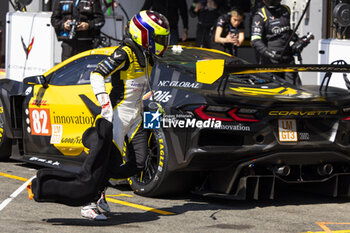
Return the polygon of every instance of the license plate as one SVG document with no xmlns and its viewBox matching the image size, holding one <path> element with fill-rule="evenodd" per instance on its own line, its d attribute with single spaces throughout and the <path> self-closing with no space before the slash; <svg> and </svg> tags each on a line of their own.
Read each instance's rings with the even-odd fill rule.
<svg viewBox="0 0 350 233">
<path fill-rule="evenodd" d="M 297 134 L 297 129 L 296 120 L 294 119 L 280 119 L 278 120 L 279 132 L 279 140 L 282 142 L 294 142 L 298 141 Z"/>
</svg>

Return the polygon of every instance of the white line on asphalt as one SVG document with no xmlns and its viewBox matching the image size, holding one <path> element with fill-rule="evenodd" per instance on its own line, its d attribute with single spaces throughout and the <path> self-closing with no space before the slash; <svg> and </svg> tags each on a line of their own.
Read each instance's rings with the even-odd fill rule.
<svg viewBox="0 0 350 233">
<path fill-rule="evenodd" d="M 36 176 L 34 176 L 32 177 L 23 184 L 14 192 L 10 195 L 10 197 L 3 201 L 0 205 L 0 211 L 2 211 L 13 199 L 17 197 L 19 193 L 21 193 Z"/>
</svg>

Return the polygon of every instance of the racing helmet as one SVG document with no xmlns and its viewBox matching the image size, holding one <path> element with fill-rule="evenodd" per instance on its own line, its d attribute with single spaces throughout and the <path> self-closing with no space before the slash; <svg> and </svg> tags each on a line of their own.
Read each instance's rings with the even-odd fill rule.
<svg viewBox="0 0 350 233">
<path fill-rule="evenodd" d="M 272 7 L 279 6 L 281 4 L 281 0 L 264 0 L 265 5 L 268 7 Z"/>
<path fill-rule="evenodd" d="M 135 15 L 131 20 L 129 26 L 129 33 L 132 39 L 139 45 L 146 49 L 150 52 L 160 57 L 166 50 L 169 43 L 169 36 L 170 28 L 168 20 L 161 14 L 154 11 L 146 10 L 148 11 L 142 11 Z"/>
</svg>

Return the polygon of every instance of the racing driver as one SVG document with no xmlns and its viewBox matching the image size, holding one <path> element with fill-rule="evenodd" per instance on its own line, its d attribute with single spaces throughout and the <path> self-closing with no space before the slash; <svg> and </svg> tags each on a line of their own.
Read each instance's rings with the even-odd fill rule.
<svg viewBox="0 0 350 233">
<path fill-rule="evenodd" d="M 286 51 L 285 50 L 283 55 L 282 53 L 287 44 L 292 33 L 290 25 L 290 10 L 288 6 L 281 4 L 281 0 L 263 0 L 265 6 L 259 9 L 254 15 L 252 23 L 252 30 L 251 43 L 252 45 L 260 55 L 258 59 L 260 64 L 277 64 L 281 63 L 286 64 L 295 64 L 292 49 L 288 44 Z M 301 81 L 297 73 L 284 73 L 283 75 L 285 80 L 296 85 L 301 85 Z"/>
<path fill-rule="evenodd" d="M 153 11 L 141 11 L 132 18 L 129 24 L 128 35 L 120 46 L 108 57 L 101 61 L 95 70 L 91 73 L 90 78 L 92 89 L 98 101 L 102 108 L 101 113 L 102 117 L 113 123 L 113 140 L 121 156 L 126 135 L 131 144 L 135 143 L 135 149 L 140 150 L 139 156 L 145 157 L 147 150 L 147 141 L 146 137 L 138 137 L 137 142 L 132 138 L 142 129 L 142 97 L 144 94 L 153 62 L 152 55 L 161 56 L 166 51 L 169 41 L 169 24 L 167 19 L 162 15 Z M 107 220 L 106 216 L 98 210 L 97 205 L 105 211 L 109 210 L 107 202 L 101 198 L 97 203 L 93 202 L 86 206 L 82 207 L 81 212 L 82 216 L 94 220 Z M 110 75 L 112 79 L 112 89 L 109 96 L 106 90 L 104 80 Z M 138 169 L 143 165 L 140 158 L 136 158 Z"/>
</svg>

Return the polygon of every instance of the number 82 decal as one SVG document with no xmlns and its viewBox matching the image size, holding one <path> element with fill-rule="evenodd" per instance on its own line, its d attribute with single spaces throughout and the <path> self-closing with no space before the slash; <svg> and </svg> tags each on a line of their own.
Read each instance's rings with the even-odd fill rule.
<svg viewBox="0 0 350 233">
<path fill-rule="evenodd" d="M 31 129 L 32 135 L 36 135 L 49 136 L 51 135 L 51 129 L 50 114 L 50 110 L 48 109 L 36 109 L 30 108 L 29 110 Z"/>
</svg>

